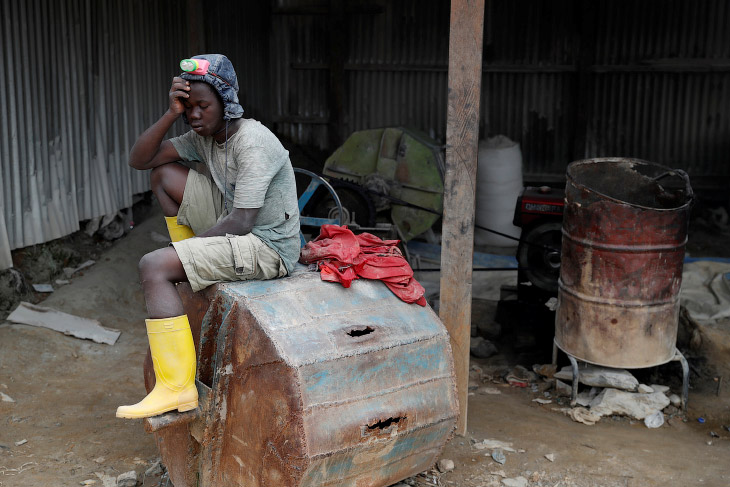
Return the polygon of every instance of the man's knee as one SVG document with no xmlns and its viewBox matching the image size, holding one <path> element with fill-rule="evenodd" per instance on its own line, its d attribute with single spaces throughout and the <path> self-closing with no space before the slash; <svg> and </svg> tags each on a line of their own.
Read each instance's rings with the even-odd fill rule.
<svg viewBox="0 0 730 487">
<path fill-rule="evenodd" d="M 167 164 L 159 166 L 152 169 L 150 173 L 150 177 L 151 191 L 155 192 L 162 188 L 165 174 L 166 170 L 164 169 L 167 165 Z"/>
<path fill-rule="evenodd" d="M 167 247 L 162 249 L 158 249 L 144 255 L 139 262 L 139 273 L 142 280 L 145 281 L 156 279 L 166 280 L 168 261 L 169 259 L 167 255 L 169 250 Z"/>
<path fill-rule="evenodd" d="M 185 272 L 176 251 L 173 247 L 165 247 L 146 254 L 141 258 L 138 265 L 140 278 L 143 282 L 148 281 L 163 281 L 178 282 L 185 277 Z"/>
<path fill-rule="evenodd" d="M 157 260 L 154 254 L 158 251 L 154 251 L 144 255 L 139 261 L 138 268 L 140 276 L 143 281 L 148 280 L 148 277 L 156 275 Z"/>
</svg>

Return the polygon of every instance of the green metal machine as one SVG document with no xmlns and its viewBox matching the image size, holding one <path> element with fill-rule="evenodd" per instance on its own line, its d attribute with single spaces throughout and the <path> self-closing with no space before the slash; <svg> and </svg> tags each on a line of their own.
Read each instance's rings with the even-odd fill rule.
<svg viewBox="0 0 730 487">
<path fill-rule="evenodd" d="M 443 208 L 443 186 L 444 163 L 442 148 L 438 142 L 415 130 L 399 127 L 368 130 L 355 132 L 325 162 L 323 174 L 329 178 L 346 208 L 348 200 L 355 201 L 354 192 L 359 193 L 361 212 L 390 212 L 390 221 L 399 228 L 401 238 L 407 241 L 429 229 L 438 220 Z M 345 182 L 338 187 L 337 181 Z M 348 191 L 354 197 L 348 198 Z"/>
</svg>

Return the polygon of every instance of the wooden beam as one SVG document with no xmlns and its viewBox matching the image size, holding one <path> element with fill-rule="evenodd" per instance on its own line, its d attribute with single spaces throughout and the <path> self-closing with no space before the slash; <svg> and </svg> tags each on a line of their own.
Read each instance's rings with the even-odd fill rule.
<svg viewBox="0 0 730 487">
<path fill-rule="evenodd" d="M 480 109 L 484 0 L 452 0 L 450 29 L 446 150 L 445 194 L 442 227 L 442 242 L 440 296 L 440 318 L 449 330 L 456 371 L 458 395 L 460 406 L 460 415 L 456 434 L 466 435 L 470 340 L 470 327 L 472 296 L 472 270 L 475 198 Z"/>
</svg>

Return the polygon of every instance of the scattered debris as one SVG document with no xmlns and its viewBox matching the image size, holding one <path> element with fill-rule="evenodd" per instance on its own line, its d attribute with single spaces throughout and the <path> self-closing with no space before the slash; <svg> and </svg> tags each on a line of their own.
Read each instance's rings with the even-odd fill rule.
<svg viewBox="0 0 730 487">
<path fill-rule="evenodd" d="M 600 388 L 593 387 L 588 391 L 584 391 L 579 393 L 576 398 L 576 403 L 581 406 L 588 407 L 595 397 L 599 394 L 601 390 Z"/>
<path fill-rule="evenodd" d="M 696 261 L 684 265 L 683 269 L 680 299 L 682 306 L 686 308 L 688 316 L 693 320 L 702 322 L 709 321 L 716 321 L 730 316 L 730 290 L 724 276 L 730 269 L 729 263 L 708 261 Z"/>
<path fill-rule="evenodd" d="M 70 284 L 70 281 L 65 279 L 58 279 L 54 282 L 58 285 L 61 286 Z M 92 481 L 95 482 L 97 481 Z"/>
<path fill-rule="evenodd" d="M 469 372 L 469 382 L 468 386 L 469 390 L 476 390 L 482 383 L 483 378 L 484 374 L 481 368 L 475 365 L 471 365 Z"/>
<path fill-rule="evenodd" d="M 90 479 L 88 479 L 81 482 L 80 481 L 80 485 L 92 485 L 96 483 L 96 480 Z"/>
<path fill-rule="evenodd" d="M 641 420 L 657 411 L 660 411 L 670 404 L 669 399 L 662 393 L 643 394 L 627 392 L 616 389 L 606 388 L 592 401 L 590 406 L 591 412 L 601 416 L 616 414 L 629 416 L 635 419 Z"/>
<path fill-rule="evenodd" d="M 502 480 L 502 484 L 508 487 L 528 487 L 528 480 L 521 476 L 513 478 L 507 478 Z"/>
<path fill-rule="evenodd" d="M 583 407 L 577 407 L 572 409 L 568 410 L 568 416 L 575 421 L 588 425 L 593 425 L 600 420 L 601 416 Z"/>
<path fill-rule="evenodd" d="M 537 376 L 534 372 L 528 371 L 525 367 L 518 365 L 511 370 L 505 377 L 506 382 L 512 386 L 517 387 L 528 387 L 530 383 L 536 381 Z"/>
<path fill-rule="evenodd" d="M 453 461 L 449 459 L 441 459 L 437 464 L 437 468 L 439 472 L 444 473 L 449 472 L 454 470 L 455 466 Z"/>
<path fill-rule="evenodd" d="M 552 379 L 557 371 L 557 364 L 534 364 L 532 367 L 533 371 L 538 374 L 549 379 Z"/>
<path fill-rule="evenodd" d="M 88 260 L 75 268 L 71 268 L 67 267 L 62 269 L 66 278 L 69 279 L 76 273 L 81 270 L 91 266 L 95 264 L 95 260 Z"/>
<path fill-rule="evenodd" d="M 92 340 L 97 343 L 113 345 L 120 335 L 120 331 L 104 327 L 96 320 L 79 317 L 55 310 L 51 308 L 34 305 L 27 302 L 21 302 L 17 308 L 7 317 L 8 321 L 51 329 L 59 332 L 79 338 Z"/>
<path fill-rule="evenodd" d="M 553 453 L 548 453 L 550 454 L 546 454 L 545 457 L 548 461 L 553 462 L 555 461 L 555 454 Z"/>
<path fill-rule="evenodd" d="M 117 481 L 116 477 L 113 477 L 108 475 L 101 472 L 94 472 L 97 477 L 102 481 L 103 487 L 117 487 Z"/>
<path fill-rule="evenodd" d="M 483 387 L 478 388 L 477 392 L 478 394 L 489 395 L 497 395 L 502 394 L 500 390 L 494 387 L 483 386 Z"/>
<path fill-rule="evenodd" d="M 26 439 L 25 439 L 15 442 L 15 446 L 20 446 L 25 444 L 29 441 Z"/>
<path fill-rule="evenodd" d="M 11 398 L 11 397 L 4 393 L 0 392 L 0 399 L 3 402 L 15 403 L 15 400 Z"/>
<path fill-rule="evenodd" d="M 495 345 L 490 341 L 482 337 L 478 336 L 470 339 L 470 351 L 471 355 L 477 358 L 488 358 L 496 354 L 498 351 Z"/>
<path fill-rule="evenodd" d="M 631 373 L 626 370 L 587 365 L 579 368 L 579 382 L 589 386 L 613 388 L 631 391 L 636 391 L 640 383 Z M 572 381 L 573 377 L 571 366 L 565 366 L 554 376 L 559 379 Z"/>
<path fill-rule="evenodd" d="M 98 464 L 102 464 L 105 460 L 105 457 L 102 456 L 95 459 L 93 461 Z"/>
<path fill-rule="evenodd" d="M 44 284 L 32 284 L 33 289 L 37 292 L 42 293 L 50 293 L 54 292 L 54 289 L 52 285 L 47 283 L 42 283 Z"/>
<path fill-rule="evenodd" d="M 156 460 L 145 472 L 145 476 L 148 477 L 152 477 L 161 475 L 163 472 L 163 468 L 160 460 Z"/>
<path fill-rule="evenodd" d="M 26 462 L 21 465 L 17 468 L 8 468 L 4 466 L 0 466 L 0 476 L 14 476 L 20 474 L 37 466 L 37 462 Z"/>
<path fill-rule="evenodd" d="M 661 427 L 664 423 L 664 415 L 661 411 L 657 411 L 652 414 L 645 417 L 644 422 L 647 428 L 657 428 Z"/>
<path fill-rule="evenodd" d="M 117 477 L 116 482 L 116 487 L 135 487 L 137 484 L 137 476 L 136 471 L 132 470 L 121 474 Z"/>
<path fill-rule="evenodd" d="M 713 431 L 710 431 L 710 436 L 714 438 L 718 438 L 721 436 Z"/>
<path fill-rule="evenodd" d="M 697 421 L 702 424 L 705 423 L 705 419 L 703 417 L 699 417 L 698 416 Z"/>
<path fill-rule="evenodd" d="M 532 402 L 536 402 L 543 405 L 552 403 L 552 400 L 539 398 L 535 398 L 537 399 L 533 399 Z"/>
<path fill-rule="evenodd" d="M 666 416 L 670 417 L 678 415 L 681 411 L 676 407 L 671 405 L 666 407 L 663 411 L 665 415 Z"/>
<path fill-rule="evenodd" d="M 491 439 L 486 439 L 481 442 L 476 443 L 472 446 L 478 450 L 491 449 L 499 449 L 510 452 L 516 452 L 512 447 L 512 443 Z"/>
<path fill-rule="evenodd" d="M 551 311 L 556 311 L 558 303 L 558 302 L 557 298 L 553 297 L 551 297 L 545 302 L 545 306 Z"/>
<path fill-rule="evenodd" d="M 500 449 L 495 449 L 491 454 L 491 458 L 496 462 L 502 465 L 506 463 L 506 458 L 502 450 Z"/>
<path fill-rule="evenodd" d="M 556 394 L 559 396 L 569 397 L 572 393 L 572 389 L 571 386 L 560 380 L 556 379 L 555 382 L 555 386 Z"/>
<path fill-rule="evenodd" d="M 669 400 L 672 406 L 676 407 L 680 407 L 681 403 L 681 398 L 676 394 L 672 394 L 669 396 Z"/>
</svg>

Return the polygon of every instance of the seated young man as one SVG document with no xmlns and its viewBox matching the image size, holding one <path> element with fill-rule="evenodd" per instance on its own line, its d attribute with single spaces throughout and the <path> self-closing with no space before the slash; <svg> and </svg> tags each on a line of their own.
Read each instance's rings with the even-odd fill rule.
<svg viewBox="0 0 730 487">
<path fill-rule="evenodd" d="M 242 118 L 243 110 L 237 100 L 238 84 L 233 66 L 225 56 L 217 54 L 195 56 L 204 67 L 173 78 L 169 96 L 169 110 L 139 137 L 131 150 L 129 165 L 140 170 L 151 169 L 151 186 L 164 212 L 173 245 L 150 253 L 141 258 L 139 269 L 149 318 L 146 323 L 156 380 L 155 388 L 138 404 L 118 407 L 116 415 L 123 418 L 139 418 L 157 415 L 172 410 L 185 411 L 197 408 L 198 394 L 195 386 L 196 354 L 188 321 L 174 284 L 187 281 L 196 292 L 216 282 L 283 277 L 291 272 L 299 256 L 299 215 L 294 173 L 287 152 L 276 137 L 258 121 Z M 166 133 L 181 115 L 192 130 L 179 137 L 163 140 Z M 210 173 L 210 178 L 176 162 L 181 160 L 203 162 Z"/>
</svg>

